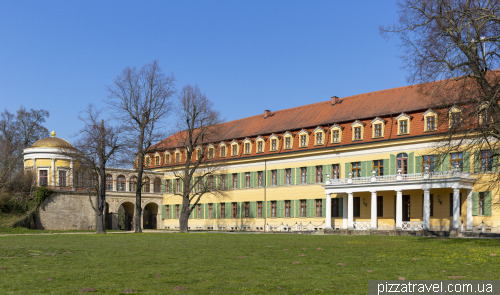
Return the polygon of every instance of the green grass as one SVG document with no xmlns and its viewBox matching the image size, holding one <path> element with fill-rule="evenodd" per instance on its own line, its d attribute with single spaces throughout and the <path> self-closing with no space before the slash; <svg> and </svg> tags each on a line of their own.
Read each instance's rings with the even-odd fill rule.
<svg viewBox="0 0 500 295">
<path fill-rule="evenodd" d="M 75 235 L 12 235 L 0 237 L 0 267 L 7 267 L 0 271 L 0 294 L 74 293 L 85 287 L 95 288 L 99 293 L 117 294 L 126 289 L 134 289 L 141 294 L 319 294 L 366 294 L 368 280 L 394 280 L 404 276 L 410 280 L 437 279 L 447 280 L 449 276 L 464 276 L 468 279 L 498 280 L 500 276 L 500 249 L 498 240 L 482 239 L 453 239 L 379 236 L 351 236 L 256 234 L 228 234 L 206 233 L 176 234 L 145 233 L 141 234 Z M 186 290 L 173 290 L 177 286 L 184 286 Z"/>
</svg>

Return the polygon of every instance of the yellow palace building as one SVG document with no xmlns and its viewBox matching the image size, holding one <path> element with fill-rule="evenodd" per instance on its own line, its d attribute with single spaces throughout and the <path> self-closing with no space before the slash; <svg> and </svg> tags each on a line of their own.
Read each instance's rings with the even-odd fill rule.
<svg viewBox="0 0 500 295">
<path fill-rule="evenodd" d="M 342 98 L 334 97 L 326 101 L 273 112 L 267 110 L 262 114 L 220 124 L 220 137 L 202 147 L 210 159 L 224 161 L 224 174 L 205 180 L 206 185 L 221 187 L 229 190 L 228 198 L 220 199 L 209 193 L 204 195 L 190 217 L 189 226 L 191 230 L 310 231 L 328 229 L 336 230 L 469 231 L 500 232 L 499 192 L 478 183 L 477 178 L 498 172 L 497 152 L 490 150 L 471 150 L 446 154 L 437 154 L 433 149 L 440 133 L 437 111 L 429 108 L 430 102 L 419 95 L 415 85 Z M 155 145 L 145 161 L 147 170 L 151 171 L 143 193 L 144 227 L 174 230 L 178 229 L 182 198 L 174 193 L 183 190 L 180 179 L 174 177 L 173 171 L 182 169 L 186 154 L 174 135 Z M 110 169 L 107 178 L 108 228 L 122 228 L 131 229 L 135 203 L 133 170 Z M 64 175 L 70 175 L 65 184 L 71 187 L 73 183 L 69 172 L 74 164 L 71 160 L 38 153 L 39 148 L 25 150 L 25 165 L 37 170 L 39 185 L 63 186 Z M 459 113 L 461 108 L 453 107 L 450 112 Z M 73 217 L 75 223 L 80 222 L 81 216 Z M 92 225 L 92 218 L 87 218 L 85 222 Z M 43 209 L 50 213 L 51 204 Z M 82 201 L 79 206 L 91 206 Z M 46 153 L 51 153 L 50 148 L 45 146 Z"/>
</svg>

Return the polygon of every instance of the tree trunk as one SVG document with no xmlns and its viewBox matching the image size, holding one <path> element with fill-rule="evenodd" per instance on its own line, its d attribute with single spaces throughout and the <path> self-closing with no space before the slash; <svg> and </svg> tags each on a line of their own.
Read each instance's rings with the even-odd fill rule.
<svg viewBox="0 0 500 295">
<path fill-rule="evenodd" d="M 98 213 L 96 217 L 96 234 L 106 234 L 105 221 L 105 214 L 101 213 Z"/>
<path fill-rule="evenodd" d="M 134 226 L 134 232 L 137 233 L 141 233 L 142 231 L 141 221 L 142 215 L 142 176 L 143 178 L 142 160 L 140 160 L 140 159 L 144 157 L 140 157 L 139 164 L 138 178 L 137 182 L 136 193 L 135 215 Z"/>
<path fill-rule="evenodd" d="M 182 209 L 181 214 L 179 221 L 179 231 L 184 233 L 188 233 L 188 224 L 190 211 L 189 202 L 189 198 L 185 197 L 183 197 Z"/>
</svg>

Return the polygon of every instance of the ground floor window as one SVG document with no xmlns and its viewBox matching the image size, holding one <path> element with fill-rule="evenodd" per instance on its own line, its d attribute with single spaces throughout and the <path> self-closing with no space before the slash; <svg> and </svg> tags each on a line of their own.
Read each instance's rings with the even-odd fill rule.
<svg viewBox="0 0 500 295">
<path fill-rule="evenodd" d="M 291 201 L 289 200 L 287 201 L 285 201 L 285 217 L 287 218 L 291 217 Z"/>
<path fill-rule="evenodd" d="M 276 204 L 277 202 L 275 201 L 271 201 L 271 216 L 272 218 L 276 218 L 277 216 L 276 212 L 277 210 L 277 204 Z"/>
<path fill-rule="evenodd" d="M 260 201 L 258 202 L 257 203 L 257 216 L 258 218 L 262 218 L 262 202 Z"/>
<path fill-rule="evenodd" d="M 59 186 L 67 186 L 67 171 L 61 170 L 59 172 Z"/>
<path fill-rule="evenodd" d="M 245 202 L 244 205 L 244 210 L 245 210 L 244 212 L 245 218 L 250 218 L 250 204 L 249 202 Z"/>
<path fill-rule="evenodd" d="M 307 210 L 306 204 L 306 200 L 300 200 L 300 217 L 306 217 L 306 208 Z"/>
<path fill-rule="evenodd" d="M 197 204 L 197 218 L 199 219 L 203 218 L 202 213 L 202 206 L 201 204 Z"/>
<path fill-rule="evenodd" d="M 232 204 L 232 218 L 237 218 L 237 204 L 238 203 L 234 202 Z"/>
<path fill-rule="evenodd" d="M 208 217 L 209 219 L 213 219 L 214 218 L 213 213 L 213 204 L 211 203 L 209 204 L 208 205 Z"/>
<path fill-rule="evenodd" d="M 479 215 L 485 215 L 485 194 L 484 192 L 480 192 L 479 195 Z"/>
<path fill-rule="evenodd" d="M 226 217 L 225 214 L 225 203 L 221 203 L 220 206 L 220 218 L 222 218 L 222 219 Z"/>
<path fill-rule="evenodd" d="M 170 219 L 170 205 L 166 205 L 166 209 L 165 207 L 166 211 L 166 219 Z"/>
<path fill-rule="evenodd" d="M 332 200 L 331 198 L 332 204 L 332 212 L 331 210 L 332 216 L 330 217 L 340 217 L 340 213 L 339 198 L 333 198 Z"/>
<path fill-rule="evenodd" d="M 179 219 L 180 217 L 180 213 L 179 210 L 180 212 L 179 208 L 180 210 L 180 205 L 176 205 L 176 219 Z"/>
<path fill-rule="evenodd" d="M 315 216 L 318 217 L 322 217 L 322 199 L 316 199 L 315 202 Z"/>
<path fill-rule="evenodd" d="M 47 186 L 48 184 L 48 171 L 46 170 L 39 170 L 39 185 L 42 186 Z"/>
</svg>

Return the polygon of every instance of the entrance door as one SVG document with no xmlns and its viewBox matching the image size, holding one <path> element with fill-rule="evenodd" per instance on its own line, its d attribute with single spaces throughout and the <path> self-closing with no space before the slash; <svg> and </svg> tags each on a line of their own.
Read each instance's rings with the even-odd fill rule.
<svg viewBox="0 0 500 295">
<path fill-rule="evenodd" d="M 410 221 L 410 195 L 403 195 L 402 198 L 403 204 L 402 213 L 402 220 L 405 221 Z"/>
</svg>

